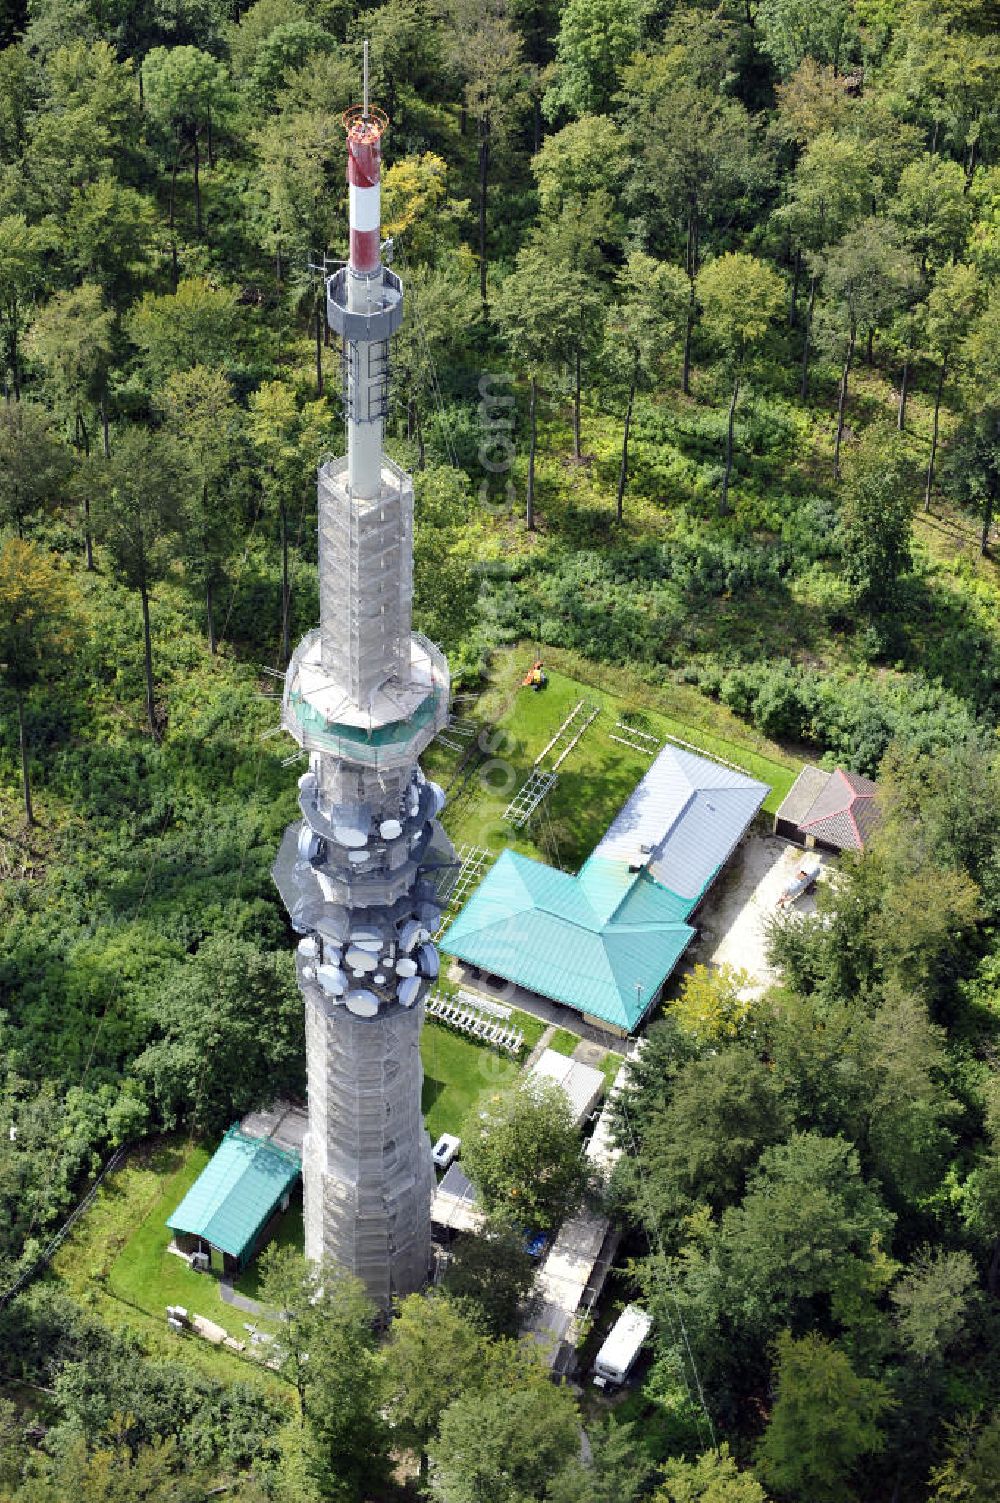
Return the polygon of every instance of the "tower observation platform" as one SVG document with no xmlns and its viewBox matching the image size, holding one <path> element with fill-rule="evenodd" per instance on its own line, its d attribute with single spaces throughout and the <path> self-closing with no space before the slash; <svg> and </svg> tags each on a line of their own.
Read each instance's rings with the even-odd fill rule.
<svg viewBox="0 0 1000 1503">
<path fill-rule="evenodd" d="M 310 758 L 299 784 L 300 819 L 286 830 L 274 868 L 275 880 L 298 934 L 297 975 L 305 1006 L 309 1125 L 303 1145 L 305 1252 L 310 1260 L 332 1259 L 362 1279 L 372 1297 L 382 1305 L 421 1286 L 430 1263 L 430 1203 L 434 1180 L 430 1140 L 421 1116 L 422 1069 L 419 1048 L 425 994 L 438 973 L 439 959 L 431 937 L 441 924 L 434 874 L 455 855 L 438 821 L 445 795 L 420 770 L 418 756 L 448 721 L 450 683 L 446 658 L 429 640 L 412 630 L 413 480 L 383 452 L 391 337 L 404 317 L 401 279 L 382 265 L 379 207 L 381 147 L 387 121 L 366 103 L 346 113 L 350 223 L 350 262 L 327 279 L 327 321 L 341 339 L 347 454 L 321 464 L 318 475 L 320 624 L 297 645 L 285 676 L 281 724 Z"/>
</svg>

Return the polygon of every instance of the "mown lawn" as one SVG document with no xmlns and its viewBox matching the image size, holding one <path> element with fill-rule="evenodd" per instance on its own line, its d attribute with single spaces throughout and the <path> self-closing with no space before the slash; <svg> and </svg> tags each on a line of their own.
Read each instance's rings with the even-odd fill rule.
<svg viewBox="0 0 1000 1503">
<path fill-rule="evenodd" d="M 132 1234 L 109 1272 L 109 1289 L 115 1296 L 152 1314 L 166 1316 L 166 1305 L 178 1304 L 221 1325 L 238 1340 L 247 1338 L 242 1324 L 246 1316 L 224 1304 L 219 1295 L 219 1267 L 206 1274 L 193 1272 L 184 1260 L 166 1250 L 172 1235 L 165 1222 L 208 1162 L 212 1149 L 193 1144 L 175 1148 L 173 1170 L 160 1179 L 159 1195 Z"/>
<path fill-rule="evenodd" d="M 507 847 L 568 870 L 578 869 L 650 765 L 653 757 L 621 743 L 621 720 L 655 738 L 654 751 L 667 740 L 679 740 L 711 756 L 735 764 L 771 787 L 763 809 L 772 813 L 788 791 L 802 762 L 749 732 L 741 736 L 740 723 L 697 695 L 699 717 L 684 718 L 659 704 L 668 697 L 622 674 L 619 693 L 613 690 L 616 674 L 559 652 L 545 654 L 550 681 L 540 692 L 519 688 L 520 678 L 531 663 L 532 648 L 497 652 L 490 685 L 474 706 L 462 712 L 488 729 L 490 750 L 470 756 L 460 771 L 460 754 L 437 743 L 427 760 L 430 772 L 452 790 L 443 820 L 455 843 L 485 847 L 497 855 Z M 559 769 L 559 780 L 524 830 L 515 830 L 504 816 L 507 805 L 558 728 L 581 700 L 601 711 Z"/>
<path fill-rule="evenodd" d="M 421 1051 L 424 1068 L 423 1109 L 426 1124 L 433 1141 L 445 1131 L 462 1137 L 467 1121 L 488 1096 L 513 1084 L 520 1070 L 520 1064 L 506 1055 L 428 1020 L 422 1032 Z"/>
<path fill-rule="evenodd" d="M 192 1273 L 180 1259 L 165 1252 L 170 1233 L 163 1223 L 208 1159 L 210 1149 L 175 1138 L 164 1138 L 140 1144 L 123 1167 L 104 1182 L 95 1202 L 53 1260 L 52 1274 L 80 1299 L 100 1310 L 101 1315 L 112 1327 L 125 1325 L 140 1332 L 146 1349 L 187 1363 L 225 1382 L 238 1380 L 258 1383 L 284 1398 L 288 1393 L 287 1385 L 270 1371 L 245 1358 L 194 1337 L 180 1339 L 167 1329 L 165 1304 L 177 1303 L 222 1325 L 239 1340 L 247 1337 L 242 1322 L 246 1317 L 224 1305 L 219 1297 L 217 1276 Z"/>
<path fill-rule="evenodd" d="M 579 1041 L 579 1036 L 568 1029 L 562 1028 L 557 1028 L 546 1046 L 559 1054 L 571 1057 Z"/>
</svg>

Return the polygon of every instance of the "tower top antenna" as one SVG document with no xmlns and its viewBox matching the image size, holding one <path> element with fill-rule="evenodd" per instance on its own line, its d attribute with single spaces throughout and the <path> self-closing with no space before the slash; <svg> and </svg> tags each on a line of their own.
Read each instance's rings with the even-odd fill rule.
<svg viewBox="0 0 1000 1503">
<path fill-rule="evenodd" d="M 369 42 L 367 38 L 363 41 L 363 119 L 367 121 L 369 114 Z"/>
</svg>

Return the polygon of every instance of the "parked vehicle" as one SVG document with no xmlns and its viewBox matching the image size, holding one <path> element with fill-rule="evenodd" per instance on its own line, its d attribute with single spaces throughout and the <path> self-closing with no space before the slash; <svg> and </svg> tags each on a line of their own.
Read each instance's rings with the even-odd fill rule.
<svg viewBox="0 0 1000 1503">
<path fill-rule="evenodd" d="M 603 1344 L 595 1359 L 593 1382 L 598 1387 L 619 1386 L 625 1382 L 638 1356 L 640 1350 L 652 1326 L 652 1317 L 637 1306 L 631 1305 L 624 1310 Z"/>
<path fill-rule="evenodd" d="M 461 1144 L 460 1138 L 450 1134 L 442 1134 L 435 1144 L 432 1150 L 433 1163 L 438 1169 L 447 1170 L 458 1156 Z"/>
</svg>

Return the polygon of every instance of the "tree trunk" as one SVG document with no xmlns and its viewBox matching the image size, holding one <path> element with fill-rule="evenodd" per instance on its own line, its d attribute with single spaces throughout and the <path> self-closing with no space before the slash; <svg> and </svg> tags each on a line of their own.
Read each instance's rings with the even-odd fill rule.
<svg viewBox="0 0 1000 1503">
<path fill-rule="evenodd" d="M 91 524 L 91 517 L 90 498 L 88 493 L 85 489 L 83 500 L 84 529 L 85 537 L 85 564 L 88 572 L 94 572 L 95 567 L 94 563 Z"/>
<path fill-rule="evenodd" d="M 109 421 L 106 392 L 102 392 L 100 400 L 100 417 L 102 430 L 103 452 L 106 461 L 110 456 Z"/>
<path fill-rule="evenodd" d="M 904 362 L 902 368 L 900 394 L 898 407 L 897 424 L 898 431 L 905 432 L 906 420 L 906 410 L 908 394 L 910 363 L 908 357 Z"/>
<path fill-rule="evenodd" d="M 574 367 L 574 392 L 573 425 L 574 459 L 578 462 L 582 459 L 581 448 L 581 355 L 579 345 L 575 348 Z"/>
<path fill-rule="evenodd" d="M 636 389 L 636 381 L 634 377 L 630 385 L 624 424 L 622 449 L 617 492 L 616 511 L 617 522 L 621 523 L 623 519 L 623 503 L 628 473 L 628 447 L 634 400 Z"/>
<path fill-rule="evenodd" d="M 214 169 L 215 165 L 213 128 L 211 110 L 209 109 L 207 113 L 207 135 L 208 161 L 210 169 Z"/>
<path fill-rule="evenodd" d="M 870 368 L 873 364 L 873 350 L 874 326 L 870 326 L 867 333 L 866 354 L 866 363 Z"/>
<path fill-rule="evenodd" d="M 176 186 L 178 171 L 178 162 L 174 160 L 171 166 L 171 174 L 168 213 L 168 226 L 171 238 L 171 252 L 172 284 L 174 293 L 176 293 L 179 279 L 178 258 L 175 230 Z"/>
<path fill-rule="evenodd" d="M 196 234 L 201 239 L 203 232 L 202 211 L 200 185 L 200 156 L 197 130 L 193 137 L 193 183 L 195 200 L 196 220 Z"/>
<path fill-rule="evenodd" d="M 416 404 L 412 396 L 407 399 L 406 418 L 406 432 L 407 440 L 412 442 L 415 436 L 416 428 Z"/>
<path fill-rule="evenodd" d="M 991 1296 L 995 1298 L 1000 1288 L 1000 1237 L 994 1244 L 993 1252 L 987 1277 L 987 1289 Z"/>
<path fill-rule="evenodd" d="M 211 655 L 215 655 L 217 651 L 217 643 L 214 620 L 213 581 L 209 577 L 206 582 L 206 609 L 209 646 Z"/>
<path fill-rule="evenodd" d="M 282 634 L 283 662 L 290 660 L 290 629 L 289 610 L 290 604 L 288 560 L 288 541 L 287 518 L 285 503 L 283 498 L 279 505 L 280 531 L 282 562 L 282 589 L 281 593 L 282 615 Z"/>
<path fill-rule="evenodd" d="M 480 271 L 480 288 L 484 317 L 488 317 L 487 284 L 487 256 L 486 239 L 489 156 L 490 143 L 488 117 L 484 115 L 480 118 L 479 127 L 480 138 L 479 145 L 479 205 L 478 228 Z"/>
<path fill-rule="evenodd" d="M 855 348 L 855 334 L 852 329 L 840 384 L 834 458 L 834 476 L 838 481 L 841 477 L 840 454 L 845 418 L 849 376 Z"/>
<path fill-rule="evenodd" d="M 978 148 L 978 136 L 971 142 L 965 180 L 964 192 L 968 193 L 973 180 L 977 162 Z"/>
<path fill-rule="evenodd" d="M 996 495 L 996 488 L 995 481 L 991 480 L 984 501 L 984 509 L 980 548 L 981 555 L 985 557 L 989 555 L 989 544 L 994 512 Z"/>
<path fill-rule="evenodd" d="M 794 328 L 797 316 L 798 291 L 800 282 L 802 261 L 801 250 L 797 249 L 794 256 L 793 265 L 793 272 L 790 291 L 788 314 L 788 324 L 790 328 Z"/>
<path fill-rule="evenodd" d="M 414 402 L 413 404 L 418 452 L 418 470 L 422 472 L 425 468 L 425 446 L 419 406 Z"/>
<path fill-rule="evenodd" d="M 323 340 L 322 336 L 323 320 L 321 308 L 317 306 L 315 318 L 316 350 L 316 382 L 317 396 L 323 396 L 323 369 L 322 362 Z"/>
<path fill-rule="evenodd" d="M 12 376 L 15 401 L 20 402 L 20 384 L 18 338 L 18 311 L 16 298 L 11 300 L 11 358 Z"/>
<path fill-rule="evenodd" d="M 29 828 L 35 825 L 31 792 L 27 737 L 22 693 L 19 689 L 15 694 L 18 722 L 22 780 L 23 799 L 26 823 Z"/>
<path fill-rule="evenodd" d="M 925 511 L 930 512 L 932 490 L 939 433 L 939 416 L 947 365 L 947 358 L 941 361 L 935 395 L 932 426 L 932 434 L 925 489 Z"/>
<path fill-rule="evenodd" d="M 529 448 L 526 503 L 526 525 L 529 532 L 535 529 L 534 503 L 535 462 L 537 429 L 536 424 L 537 392 L 537 377 L 532 374 L 530 389 L 529 418 Z"/>
<path fill-rule="evenodd" d="M 690 396 L 691 351 L 695 306 L 695 279 L 697 268 L 697 244 L 696 209 L 694 203 L 689 203 L 686 243 L 686 270 L 689 281 L 689 298 L 685 326 L 682 377 L 682 393 Z"/>
<path fill-rule="evenodd" d="M 728 415 L 725 468 L 720 506 L 720 515 L 726 517 L 729 513 L 729 489 L 733 463 L 735 413 L 740 389 L 740 377 L 737 373 L 734 383 Z"/>
<path fill-rule="evenodd" d="M 810 278 L 809 296 L 807 302 L 801 370 L 800 393 L 800 400 L 807 401 L 809 385 L 809 365 L 811 341 L 811 332 L 814 309 L 817 278 L 813 273 Z"/>
<path fill-rule="evenodd" d="M 139 585 L 143 620 L 144 646 L 144 660 L 147 714 L 150 731 L 154 740 L 160 740 L 156 724 L 150 620 L 148 589 L 144 578 Z"/>
</svg>

